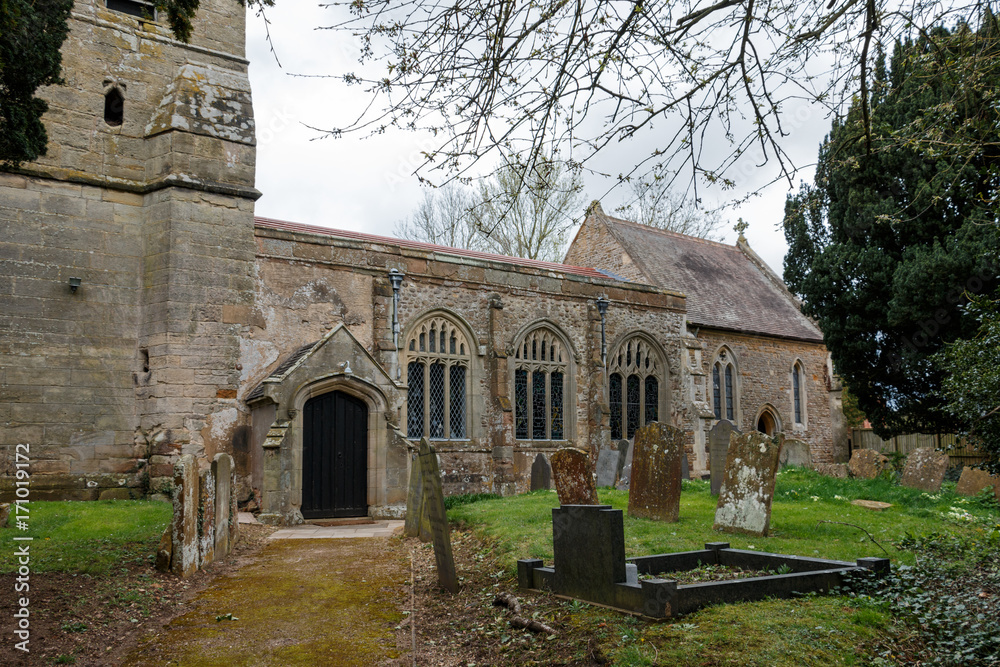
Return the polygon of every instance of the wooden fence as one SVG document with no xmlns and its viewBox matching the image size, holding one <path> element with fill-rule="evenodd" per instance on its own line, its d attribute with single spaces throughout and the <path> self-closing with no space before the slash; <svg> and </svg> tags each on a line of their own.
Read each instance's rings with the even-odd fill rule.
<svg viewBox="0 0 1000 667">
<path fill-rule="evenodd" d="M 895 452 L 907 454 L 921 447 L 942 449 L 947 452 L 951 460 L 951 465 L 969 465 L 983 461 L 984 457 L 973 447 L 969 445 L 962 439 L 953 434 L 909 434 L 896 436 L 888 440 L 882 440 L 871 429 L 855 428 L 852 431 L 852 448 L 857 449 L 872 449 L 885 453 Z"/>
</svg>

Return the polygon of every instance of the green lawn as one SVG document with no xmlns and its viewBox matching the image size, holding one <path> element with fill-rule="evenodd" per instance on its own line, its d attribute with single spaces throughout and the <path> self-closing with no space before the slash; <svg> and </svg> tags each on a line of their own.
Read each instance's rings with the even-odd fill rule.
<svg viewBox="0 0 1000 667">
<path fill-rule="evenodd" d="M 707 542 L 727 541 L 736 548 L 845 560 L 885 555 L 859 528 L 821 521 L 835 521 L 854 524 L 870 533 L 896 563 L 913 564 L 913 553 L 893 545 L 906 535 L 937 531 L 961 534 L 979 531 L 995 526 L 1000 519 L 996 507 L 978 499 L 954 495 L 954 484 L 948 484 L 936 495 L 901 487 L 888 480 L 832 479 L 804 469 L 788 468 L 779 473 L 772 510 L 770 536 L 763 538 L 721 533 L 712 529 L 717 498 L 710 494 L 708 481 L 683 481 L 679 523 L 665 523 L 627 516 L 628 493 L 607 488 L 598 489 L 601 502 L 626 511 L 624 522 L 627 557 L 699 549 Z M 512 574 L 519 558 L 552 559 L 551 509 L 559 506 L 555 491 L 538 491 L 512 498 L 483 500 L 466 504 L 455 504 L 448 514 L 451 519 L 468 524 L 496 541 L 512 555 L 507 567 Z M 877 500 L 894 504 L 892 508 L 879 512 L 851 505 L 853 499 Z"/>
<path fill-rule="evenodd" d="M 863 597 L 809 596 L 803 599 L 773 600 L 711 607 L 662 623 L 647 623 L 613 611 L 576 602 L 539 602 L 545 618 L 562 626 L 580 644 L 580 660 L 586 658 L 590 637 L 614 665 L 759 665 L 763 666 L 905 664 L 926 649 L 924 641 L 884 602 Z M 665 523 L 627 517 L 628 493 L 600 488 L 600 501 L 627 512 L 624 519 L 626 555 L 635 556 L 703 548 L 704 542 L 727 541 L 737 548 L 847 560 L 885 555 L 859 528 L 824 521 L 851 522 L 871 534 L 896 564 L 914 564 L 916 553 L 902 545 L 915 543 L 906 536 L 935 535 L 932 541 L 971 545 L 995 542 L 1000 528 L 1000 512 L 989 497 L 967 498 L 955 495 L 953 483 L 934 495 L 900 487 L 888 478 L 871 481 L 826 478 L 808 470 L 789 468 L 779 473 L 771 519 L 771 534 L 767 539 L 722 533 L 712 530 L 716 498 L 710 495 L 708 481 L 683 482 L 679 523 Z M 449 516 L 487 538 L 506 558 L 503 562 L 508 576 L 513 578 L 518 558 L 536 557 L 552 563 L 551 509 L 559 505 L 555 492 L 542 491 L 511 498 L 491 498 L 466 503 L 453 498 Z M 894 504 L 890 509 L 878 512 L 850 505 L 852 499 L 877 500 Z M 511 659 L 526 660 L 531 657 L 522 655 Z"/>
<path fill-rule="evenodd" d="M 151 562 L 161 535 L 169 523 L 172 509 L 169 503 L 142 500 L 136 501 L 114 500 L 110 501 L 65 502 L 39 501 L 30 503 L 28 515 L 15 515 L 12 507 L 10 527 L 0 530 L 0 540 L 6 545 L 13 545 L 13 536 L 30 536 L 31 572 L 70 572 L 107 574 L 115 564 L 130 560 Z M 0 572 L 15 571 L 14 549 L 9 547 L 0 550 Z M 15 519 L 26 519 L 30 528 L 26 531 L 17 530 Z"/>
</svg>

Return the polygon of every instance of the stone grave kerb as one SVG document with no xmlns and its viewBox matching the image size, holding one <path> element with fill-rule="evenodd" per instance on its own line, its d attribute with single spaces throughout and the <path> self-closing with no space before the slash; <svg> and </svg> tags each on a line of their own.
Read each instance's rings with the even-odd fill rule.
<svg viewBox="0 0 1000 667">
<path fill-rule="evenodd" d="M 608 505 L 563 505 L 553 509 L 554 588 L 561 594 L 588 600 L 614 597 L 614 584 L 626 582 L 623 512 Z"/>
</svg>

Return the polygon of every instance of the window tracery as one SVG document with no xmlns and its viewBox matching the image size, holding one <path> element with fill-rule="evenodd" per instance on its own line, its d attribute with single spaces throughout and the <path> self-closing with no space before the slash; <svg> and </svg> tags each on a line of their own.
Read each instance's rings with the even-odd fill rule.
<svg viewBox="0 0 1000 667">
<path fill-rule="evenodd" d="M 407 400 L 407 437 L 413 439 L 425 437 L 432 439 L 466 439 L 468 435 L 468 397 L 470 358 L 470 347 L 466 336 L 454 322 L 442 316 L 433 316 L 420 323 L 410 334 L 406 343 L 408 395 Z"/>
<path fill-rule="evenodd" d="M 660 419 L 660 388 L 663 382 L 665 366 L 659 355 L 646 340 L 638 336 L 633 336 L 622 343 L 615 354 L 608 359 L 609 381 L 610 428 L 612 439 L 632 438 L 640 426 Z"/>
<path fill-rule="evenodd" d="M 521 440 L 565 440 L 567 430 L 565 404 L 567 373 L 569 369 L 569 353 L 560 337 L 548 327 L 538 327 L 529 332 L 519 341 L 514 350 L 514 406 L 515 438 Z"/>
</svg>

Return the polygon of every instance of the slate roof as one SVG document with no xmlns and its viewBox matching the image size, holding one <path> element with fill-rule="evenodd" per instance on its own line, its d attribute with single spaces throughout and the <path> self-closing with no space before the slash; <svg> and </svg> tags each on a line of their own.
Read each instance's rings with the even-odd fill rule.
<svg viewBox="0 0 1000 667">
<path fill-rule="evenodd" d="M 683 292 L 687 297 L 687 318 L 694 325 L 801 340 L 822 342 L 822 333 L 812 321 L 800 312 L 797 302 L 778 277 L 746 246 L 745 251 L 737 245 L 733 246 L 658 229 L 612 217 L 600 212 L 593 212 L 607 227 L 652 285 Z"/>
<path fill-rule="evenodd" d="M 300 360 L 316 346 L 319 341 L 313 341 L 299 348 L 286 357 L 272 373 L 258 384 L 245 398 L 245 402 L 250 402 L 260 397 L 264 396 L 264 385 L 268 382 L 280 382 L 284 377 L 295 365 Z"/>
<path fill-rule="evenodd" d="M 605 280 L 611 279 L 623 280 L 609 273 L 586 267 L 580 267 L 558 263 L 502 255 L 389 237 L 379 236 L 351 231 L 313 226 L 260 217 L 255 217 L 255 223 L 257 227 L 320 235 L 377 244 L 389 245 L 436 254 L 467 258 L 535 269 L 544 271 L 555 272 Z"/>
</svg>

